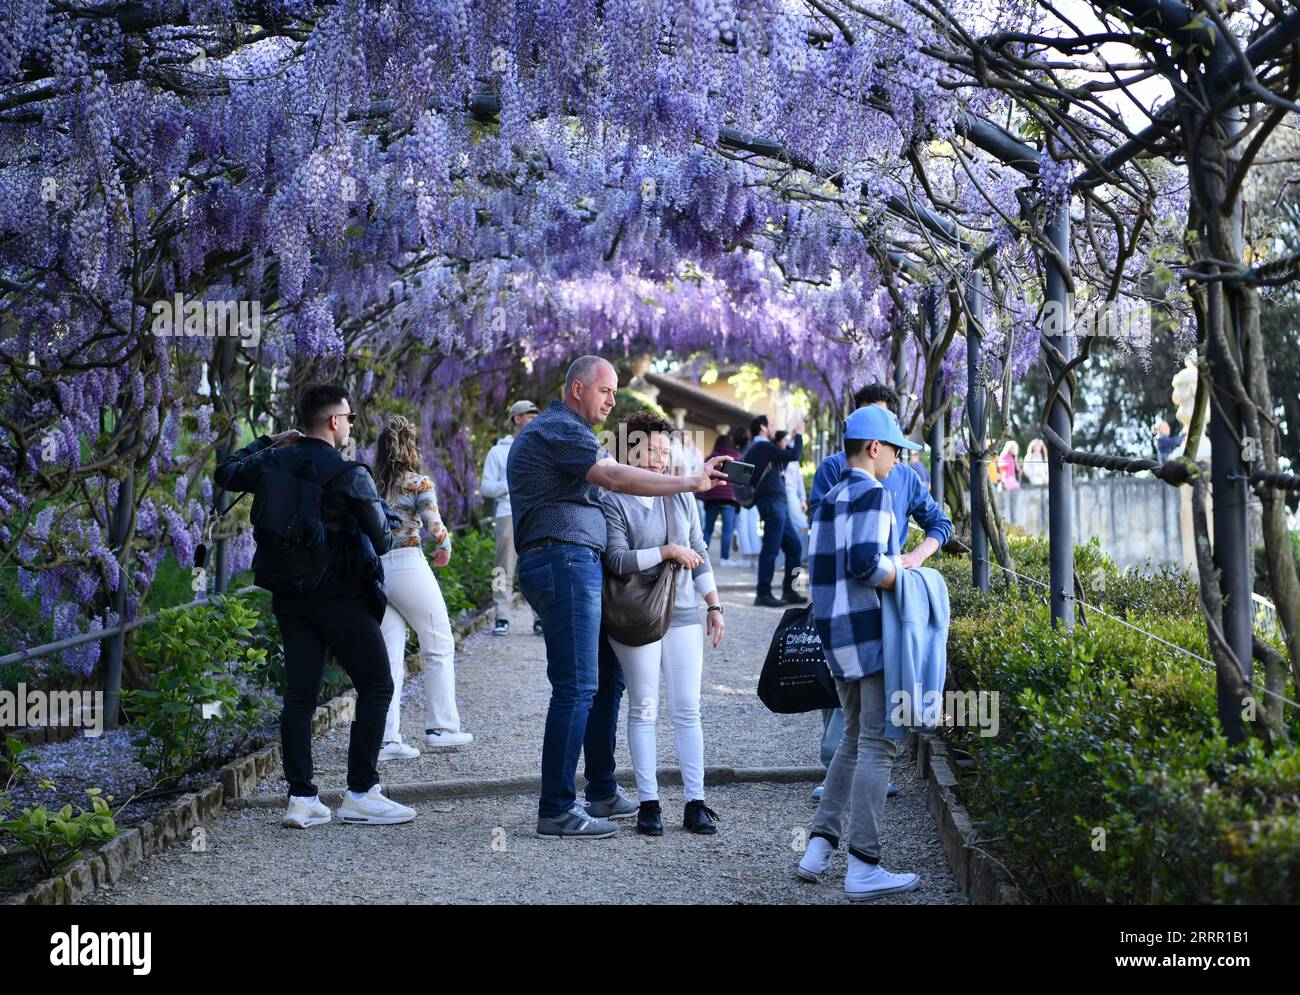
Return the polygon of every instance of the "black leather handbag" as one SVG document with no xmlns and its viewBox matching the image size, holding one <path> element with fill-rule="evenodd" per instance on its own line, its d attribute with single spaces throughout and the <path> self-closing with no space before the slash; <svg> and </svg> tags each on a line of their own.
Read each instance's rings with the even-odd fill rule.
<svg viewBox="0 0 1300 995">
<path fill-rule="evenodd" d="M 657 577 L 638 571 L 625 575 L 615 575 L 607 571 L 604 577 L 602 595 L 602 616 L 607 637 L 629 646 L 647 645 L 662 638 L 670 625 L 675 596 L 679 565 L 674 561 L 666 561 Z M 659 498 L 667 522 L 667 544 L 675 542 L 675 511 L 664 498 Z"/>
</svg>

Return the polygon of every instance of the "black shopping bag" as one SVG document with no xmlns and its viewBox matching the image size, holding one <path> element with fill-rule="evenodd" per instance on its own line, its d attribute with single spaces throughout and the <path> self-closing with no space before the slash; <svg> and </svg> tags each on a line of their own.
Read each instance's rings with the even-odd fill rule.
<svg viewBox="0 0 1300 995">
<path fill-rule="evenodd" d="M 777 713 L 800 713 L 819 709 L 841 707 L 833 678 L 827 666 L 821 641 L 816 628 L 812 605 L 804 607 L 789 609 L 784 614 L 773 636 L 758 684 L 758 696 L 768 709 Z"/>
</svg>

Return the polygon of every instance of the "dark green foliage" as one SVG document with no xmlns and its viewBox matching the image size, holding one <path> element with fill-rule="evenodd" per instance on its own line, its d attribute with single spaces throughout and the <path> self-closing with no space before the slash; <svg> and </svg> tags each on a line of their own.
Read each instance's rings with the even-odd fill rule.
<svg viewBox="0 0 1300 995">
<path fill-rule="evenodd" d="M 1234 750 L 1219 733 L 1213 667 L 1145 635 L 1142 629 L 1208 660 L 1207 638 L 1193 580 L 1175 570 L 1122 575 L 1097 550 L 1078 550 L 1088 600 L 1130 626 L 1092 611 L 1072 635 L 1053 628 L 1041 591 L 1028 584 L 983 595 L 970 589 L 969 561 L 943 557 L 935 564 L 945 573 L 955 603 L 949 648 L 949 689 L 998 693 L 998 734 L 986 737 L 972 726 L 944 730 L 950 743 L 975 760 L 960 785 L 985 847 L 1005 862 L 1030 900 L 1046 903 L 1292 903 L 1300 899 L 1300 753 L 1290 747 L 1269 752 L 1256 741 Z M 1046 573 L 1045 542 L 1014 536 L 1011 543 L 1018 570 L 1030 576 Z M 1300 731 L 1294 710 L 1288 715 L 1294 737 Z"/>
</svg>

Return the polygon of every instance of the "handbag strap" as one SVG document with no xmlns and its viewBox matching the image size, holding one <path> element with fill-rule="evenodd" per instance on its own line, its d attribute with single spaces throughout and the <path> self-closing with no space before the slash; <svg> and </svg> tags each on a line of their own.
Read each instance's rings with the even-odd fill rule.
<svg viewBox="0 0 1300 995">
<path fill-rule="evenodd" d="M 670 546 L 675 543 L 675 511 L 670 502 L 671 498 L 661 496 L 660 500 L 664 508 L 666 521 L 667 533 L 667 542 Z"/>
</svg>

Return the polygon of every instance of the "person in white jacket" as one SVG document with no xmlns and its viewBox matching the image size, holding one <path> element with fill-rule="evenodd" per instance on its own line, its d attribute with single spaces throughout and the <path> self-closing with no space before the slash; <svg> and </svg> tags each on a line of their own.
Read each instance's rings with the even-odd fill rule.
<svg viewBox="0 0 1300 995">
<path fill-rule="evenodd" d="M 494 635 L 507 635 L 509 631 L 508 615 L 513 593 L 513 581 L 517 562 L 510 501 L 506 475 L 507 460 L 514 438 L 540 411 L 532 401 L 520 400 L 511 405 L 507 417 L 512 433 L 500 439 L 489 451 L 485 461 L 480 487 L 481 496 L 485 499 L 495 499 L 495 565 L 492 585 L 495 608 Z M 540 634 L 540 623 L 534 618 L 534 634 Z"/>
</svg>

